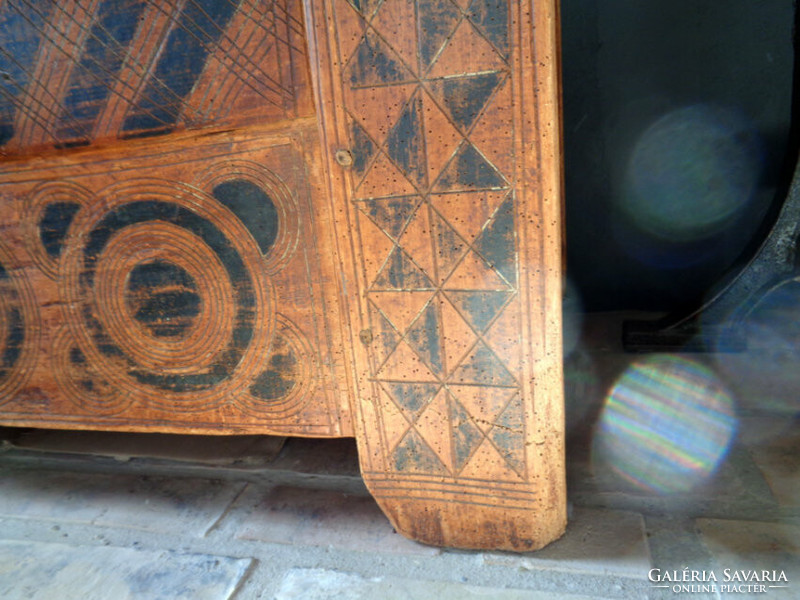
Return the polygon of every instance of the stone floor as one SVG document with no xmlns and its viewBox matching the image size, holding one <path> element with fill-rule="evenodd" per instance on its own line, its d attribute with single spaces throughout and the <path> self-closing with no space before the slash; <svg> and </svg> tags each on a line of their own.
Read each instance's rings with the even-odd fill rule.
<svg viewBox="0 0 800 600">
<path fill-rule="evenodd" d="M 171 436 L 0 429 L 0 599 L 138 599 L 468 599 L 472 598 L 577 600 L 589 598 L 800 598 L 800 437 L 797 390 L 792 380 L 758 382 L 759 356 L 641 356 L 624 354 L 616 343 L 618 323 L 612 319 L 583 325 L 583 339 L 567 340 L 568 462 L 570 521 L 566 536 L 537 553 L 521 554 L 441 550 L 413 543 L 394 532 L 363 487 L 353 441 L 237 437 L 218 440 Z M 777 362 L 797 359 L 786 352 L 770 355 L 772 373 Z M 640 420 L 620 429 L 621 416 Z M 673 581 L 693 574 L 704 581 Z M 661 573 L 662 582 L 648 579 L 649 573 Z"/>
</svg>

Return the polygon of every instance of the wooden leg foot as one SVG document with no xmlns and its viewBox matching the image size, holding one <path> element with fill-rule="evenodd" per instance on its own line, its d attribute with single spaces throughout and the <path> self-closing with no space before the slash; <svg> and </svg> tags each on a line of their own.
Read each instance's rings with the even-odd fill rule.
<svg viewBox="0 0 800 600">
<path fill-rule="evenodd" d="M 542 414 L 514 388 L 437 384 L 377 382 L 377 399 L 362 402 L 358 432 L 362 471 L 368 488 L 398 531 L 411 539 L 438 546 L 525 551 L 538 549 L 560 536 L 566 527 L 566 512 L 562 437 L 553 431 L 546 432 Z"/>
<path fill-rule="evenodd" d="M 561 536 L 566 526 L 565 515 L 555 507 L 543 507 L 536 501 L 528 501 L 526 506 L 488 506 L 464 502 L 459 493 L 450 494 L 438 500 L 397 498 L 391 496 L 391 490 L 388 497 L 376 496 L 379 504 L 397 531 L 409 538 L 429 545 L 474 549 L 488 548 L 492 549 L 521 552 L 537 550 Z M 487 486 L 482 500 L 502 504 L 503 497 L 493 494 L 491 486 Z"/>
<path fill-rule="evenodd" d="M 400 533 L 436 545 L 525 551 L 543 546 L 564 531 L 566 506 L 564 466 L 561 319 L 562 279 L 557 4 L 554 0 L 478 0 L 472 4 L 410 0 L 374 4 L 324 0 L 308 4 L 309 45 L 319 67 L 314 70 L 342 268 L 343 295 L 353 352 L 353 412 L 364 480 Z"/>
</svg>

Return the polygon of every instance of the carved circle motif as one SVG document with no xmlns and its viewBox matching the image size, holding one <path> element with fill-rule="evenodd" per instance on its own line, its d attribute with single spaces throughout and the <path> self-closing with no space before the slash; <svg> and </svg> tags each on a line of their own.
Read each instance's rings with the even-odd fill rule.
<svg viewBox="0 0 800 600">
<path fill-rule="evenodd" d="M 239 395 L 258 376 L 264 356 L 268 355 L 275 327 L 275 295 L 269 278 L 263 269 L 264 257 L 241 219 L 208 194 L 191 186 L 152 179 L 140 179 L 109 187 L 96 197 L 91 206 L 77 213 L 64 246 L 59 282 L 66 309 L 69 330 L 77 349 L 70 349 L 73 368 L 79 366 L 81 355 L 103 381 L 113 382 L 121 398 L 177 410 L 198 410 L 214 407 Z"/>
<path fill-rule="evenodd" d="M 54 355 L 53 372 L 63 393 L 81 408 L 95 415 L 109 415 L 120 414 L 131 405 L 131 394 L 114 385 L 95 369 L 75 341 L 68 328 L 64 328 L 57 335 L 54 344 Z"/>
<path fill-rule="evenodd" d="M 58 262 L 68 230 L 76 213 L 82 206 L 87 205 L 91 196 L 90 192 L 76 183 L 59 181 L 57 182 L 46 182 L 36 187 L 27 198 L 23 220 L 23 239 L 27 250 L 40 270 L 53 280 L 58 276 Z"/>
<path fill-rule="evenodd" d="M 11 399 L 14 393 L 23 386 L 35 368 L 39 331 L 38 314 L 32 291 L 27 281 L 21 277 L 18 270 L 9 268 L 14 262 L 6 248 L 0 245 L 0 406 Z"/>
<path fill-rule="evenodd" d="M 224 265 L 209 246 L 195 243 L 193 234 L 171 223 L 146 222 L 126 227 L 111 239 L 99 259 L 95 287 L 99 320 L 111 330 L 119 332 L 117 338 L 121 349 L 135 360 L 136 364 L 152 371 L 206 369 L 212 365 L 215 349 L 222 347 L 231 336 L 234 328 L 234 312 L 218 310 L 221 306 L 233 306 L 235 295 Z"/>
<path fill-rule="evenodd" d="M 299 412 L 309 398 L 314 366 L 313 352 L 306 338 L 291 321 L 279 313 L 277 317 L 276 330 L 269 356 L 265 359 L 266 367 L 250 384 L 247 390 L 240 398 L 241 405 L 255 414 L 263 414 L 267 410 L 273 417 L 287 417 Z"/>
<path fill-rule="evenodd" d="M 269 213 L 258 213 L 238 212 L 241 219 L 249 223 L 259 223 L 258 227 L 262 227 L 273 217 L 276 227 L 269 249 L 261 242 L 261 250 L 265 260 L 264 267 L 268 274 L 275 274 L 287 265 L 296 249 L 299 239 L 300 230 L 298 209 L 295 197 L 284 182 L 273 172 L 255 162 L 244 160 L 231 160 L 212 165 L 198 180 L 198 187 L 224 204 L 226 200 L 223 196 L 226 187 L 236 186 L 243 188 L 249 184 L 252 188 L 261 192 L 260 202 L 251 202 L 247 209 L 252 209 L 253 205 L 264 204 L 265 200 L 272 207 Z M 228 208 L 236 212 L 241 208 L 229 204 Z"/>
</svg>

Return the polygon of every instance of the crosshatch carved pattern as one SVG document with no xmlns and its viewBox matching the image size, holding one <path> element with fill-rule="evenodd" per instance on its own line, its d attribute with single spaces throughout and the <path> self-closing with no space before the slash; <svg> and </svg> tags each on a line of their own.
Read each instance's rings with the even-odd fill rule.
<svg viewBox="0 0 800 600">
<path fill-rule="evenodd" d="M 352 197 L 357 209 L 357 227 L 363 248 L 369 248 L 364 257 L 369 329 L 373 338 L 369 370 L 376 389 L 388 471 L 405 476 L 521 482 L 527 480 L 525 416 L 520 384 L 520 303 L 515 224 L 514 119 L 512 111 L 510 20 L 508 3 L 495 0 L 383 0 L 337 0 L 334 6 L 343 95 L 352 155 Z"/>
<path fill-rule="evenodd" d="M 149 136 L 206 125 L 241 125 L 257 121 L 285 119 L 312 114 L 307 81 L 307 60 L 300 0 L 5 0 L 0 5 L 0 152 L 19 153 L 45 146 L 70 147 L 87 145 L 96 140 Z"/>
<path fill-rule="evenodd" d="M 0 248 L 0 338 L 0 384 L 4 420 L 42 418 L 49 422 L 74 422 L 137 428 L 168 424 L 173 427 L 308 433 L 329 436 L 342 432 L 337 403 L 330 393 L 335 376 L 331 369 L 329 324 L 320 287 L 322 268 L 314 240 L 309 186 L 299 153 L 289 137 L 270 145 L 257 135 L 252 142 L 241 138 L 234 153 L 226 142 L 147 156 L 83 161 L 59 170 L 59 176 L 42 182 L 36 173 L 0 173 L 0 189 L 6 197 L 4 239 L 12 249 Z M 126 172 L 125 178 L 114 177 L 107 166 Z"/>
</svg>

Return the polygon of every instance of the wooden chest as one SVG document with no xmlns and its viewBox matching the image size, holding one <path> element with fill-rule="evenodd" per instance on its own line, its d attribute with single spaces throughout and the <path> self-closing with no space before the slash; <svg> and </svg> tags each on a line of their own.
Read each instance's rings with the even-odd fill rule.
<svg viewBox="0 0 800 600">
<path fill-rule="evenodd" d="M 254 433 L 327 437 L 356 436 L 366 485 L 400 532 L 426 543 L 472 548 L 537 549 L 562 533 L 565 523 L 561 326 L 562 242 L 557 3 L 550 0 L 127 0 L 6 0 L 0 3 L 0 343 L 0 424 L 20 426 L 227 434 Z"/>
</svg>

